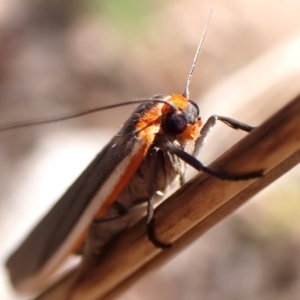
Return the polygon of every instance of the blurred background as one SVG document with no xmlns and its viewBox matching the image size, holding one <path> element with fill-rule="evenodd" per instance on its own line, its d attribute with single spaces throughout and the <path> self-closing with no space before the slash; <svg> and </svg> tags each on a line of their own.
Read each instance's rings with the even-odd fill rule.
<svg viewBox="0 0 300 300">
<path fill-rule="evenodd" d="M 158 94 L 182 93 L 190 66 L 212 6 L 212 1 L 184 0 L 66 0 L 62 1 L 0 0 L 0 125 L 72 112 L 94 107 Z M 300 175 L 298 167 L 276 181 L 230 217 L 216 226 L 165 266 L 134 285 L 121 299 L 195 299 L 218 300 L 253 299 L 258 300 L 299 299 L 300 289 Z M 190 88 L 191 98 L 199 104 L 203 121 L 213 114 L 225 115 L 253 125 L 258 125 L 291 100 L 300 90 L 300 39 L 300 0 L 219 0 L 216 8 Z M 129 116 L 134 107 L 129 106 L 59 123 L 0 133 L 0 264 L 0 300 L 26 299 L 15 294 L 11 288 L 3 266 L 5 259 L 37 221 L 45 213 Z M 218 124 L 211 135 L 199 159 L 208 163 L 245 135 Z"/>
</svg>

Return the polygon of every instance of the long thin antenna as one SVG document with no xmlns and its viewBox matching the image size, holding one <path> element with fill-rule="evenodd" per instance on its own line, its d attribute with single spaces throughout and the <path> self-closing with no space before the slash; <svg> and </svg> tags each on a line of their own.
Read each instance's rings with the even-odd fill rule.
<svg viewBox="0 0 300 300">
<path fill-rule="evenodd" d="M 194 57 L 192 65 L 187 78 L 185 89 L 183 93 L 183 96 L 188 99 L 189 99 L 189 93 L 190 95 L 189 88 L 190 84 L 194 70 L 196 66 L 198 58 L 202 48 L 204 41 L 210 25 L 214 11 L 215 7 L 215 1 L 214 1 L 210 12 L 208 21 L 205 28 L 199 43 Z"/>
<path fill-rule="evenodd" d="M 148 102 L 152 102 L 163 103 L 169 105 L 175 112 L 178 108 L 175 105 L 168 101 L 163 99 L 151 98 L 141 99 L 131 100 L 126 102 L 118 103 L 101 107 L 98 107 L 79 112 L 73 113 L 52 117 L 44 118 L 33 120 L 13 123 L 8 125 L 0 126 L 0 132 L 2 132 L 20 128 L 28 127 L 37 125 L 41 125 L 51 123 L 58 122 L 79 117 L 82 116 L 101 111 L 113 108 L 121 107 L 123 106 L 143 103 Z"/>
</svg>

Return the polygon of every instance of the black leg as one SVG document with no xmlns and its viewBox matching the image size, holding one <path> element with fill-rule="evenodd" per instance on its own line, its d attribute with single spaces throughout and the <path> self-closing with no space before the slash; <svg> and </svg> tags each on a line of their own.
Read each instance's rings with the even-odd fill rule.
<svg viewBox="0 0 300 300">
<path fill-rule="evenodd" d="M 241 130 L 247 132 L 251 132 L 251 131 L 256 128 L 238 121 L 227 117 L 222 116 L 218 116 L 214 115 L 216 116 L 211 116 L 214 117 L 221 121 L 228 126 L 232 128 L 237 130 Z"/>
<path fill-rule="evenodd" d="M 176 155 L 181 159 L 191 166 L 195 168 L 196 170 L 205 172 L 211 175 L 221 179 L 224 180 L 233 180 L 231 181 L 245 180 L 257 178 L 262 176 L 263 174 L 263 170 L 258 170 L 246 173 L 234 174 L 229 174 L 225 173 L 205 167 L 204 165 L 193 156 L 178 148 L 169 142 L 167 145 L 168 150 L 172 153 Z"/>
<path fill-rule="evenodd" d="M 216 115 L 212 115 L 203 126 L 200 132 L 200 134 L 198 138 L 195 143 L 195 148 L 193 154 L 194 156 L 198 156 L 202 148 L 205 143 L 207 136 L 212 129 L 214 127 L 218 120 L 230 127 L 237 130 L 242 130 L 246 132 L 250 132 L 256 127 L 253 127 L 243 123 L 230 118 Z"/>
<path fill-rule="evenodd" d="M 149 241 L 156 247 L 159 248 L 164 249 L 171 248 L 172 246 L 172 244 L 167 244 L 160 241 L 156 238 L 155 233 L 155 227 L 154 210 L 153 206 L 152 199 L 149 199 L 148 201 L 147 216 L 146 220 L 147 228 L 147 233 Z"/>
</svg>

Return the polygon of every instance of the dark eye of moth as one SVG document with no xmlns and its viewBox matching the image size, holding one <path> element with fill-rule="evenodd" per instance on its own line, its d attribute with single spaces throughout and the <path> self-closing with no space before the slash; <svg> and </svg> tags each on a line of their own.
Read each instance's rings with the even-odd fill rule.
<svg viewBox="0 0 300 300">
<path fill-rule="evenodd" d="M 185 117 L 183 115 L 179 114 L 170 114 L 166 116 L 166 118 L 164 124 L 165 129 L 168 133 L 176 135 L 179 134 L 183 133 L 187 127 L 187 121 Z"/>
</svg>

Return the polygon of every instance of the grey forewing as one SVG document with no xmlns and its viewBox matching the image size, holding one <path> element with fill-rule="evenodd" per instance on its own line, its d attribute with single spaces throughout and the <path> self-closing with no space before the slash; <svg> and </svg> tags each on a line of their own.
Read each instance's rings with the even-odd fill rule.
<svg viewBox="0 0 300 300">
<path fill-rule="evenodd" d="M 123 128 L 99 154 L 94 159 L 85 170 L 39 223 L 32 231 L 17 250 L 8 259 L 6 265 L 10 273 L 12 282 L 17 283 L 18 281 L 31 276 L 45 265 L 59 247 L 65 240 L 78 221 L 80 217 L 95 195 L 109 176 L 113 173 L 115 168 L 130 151 L 135 137 L 134 130 L 135 123 L 138 121 L 138 113 L 140 116 L 140 106 L 125 124 Z"/>
</svg>

